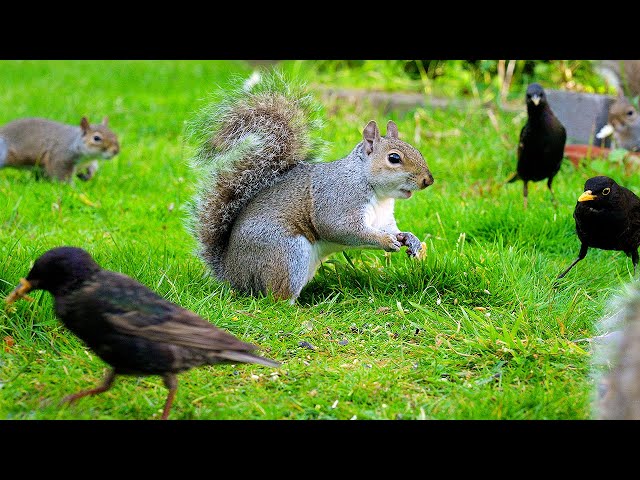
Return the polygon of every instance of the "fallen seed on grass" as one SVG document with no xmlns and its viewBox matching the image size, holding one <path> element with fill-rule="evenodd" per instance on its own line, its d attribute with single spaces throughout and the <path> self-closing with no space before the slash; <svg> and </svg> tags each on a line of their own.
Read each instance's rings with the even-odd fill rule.
<svg viewBox="0 0 640 480">
<path fill-rule="evenodd" d="M 301 347 L 307 348 L 308 349 L 315 350 L 315 347 L 311 344 L 310 343 L 305 341 L 302 341 L 297 344 Z"/>
<path fill-rule="evenodd" d="M 331 408 L 334 409 L 337 407 L 339 400 L 334 400 L 336 401 L 332 404 Z"/>
<path fill-rule="evenodd" d="M 338 341 L 339 345 L 344 346 L 348 344 L 348 340 L 344 339 L 346 340 L 340 340 L 339 343 Z"/>
</svg>

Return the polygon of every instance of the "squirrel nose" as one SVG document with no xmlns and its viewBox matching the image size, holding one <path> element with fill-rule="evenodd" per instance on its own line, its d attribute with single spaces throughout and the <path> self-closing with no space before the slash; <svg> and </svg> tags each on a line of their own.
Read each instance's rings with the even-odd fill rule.
<svg viewBox="0 0 640 480">
<path fill-rule="evenodd" d="M 433 184 L 434 183 L 434 179 L 431 173 L 429 171 L 426 176 L 422 179 L 421 188 L 425 188 Z"/>
</svg>

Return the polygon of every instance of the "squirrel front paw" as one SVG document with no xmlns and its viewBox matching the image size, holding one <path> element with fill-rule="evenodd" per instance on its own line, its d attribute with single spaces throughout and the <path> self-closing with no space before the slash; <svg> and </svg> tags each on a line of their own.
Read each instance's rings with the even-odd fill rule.
<svg viewBox="0 0 640 480">
<path fill-rule="evenodd" d="M 76 175 L 80 180 L 85 181 L 89 181 L 94 175 L 95 171 L 88 168 L 87 170 L 77 172 Z"/>
<path fill-rule="evenodd" d="M 87 181 L 91 179 L 95 174 L 98 168 L 97 160 L 96 162 L 95 160 L 87 164 L 85 168 L 77 171 L 76 176 L 83 181 Z"/>
<path fill-rule="evenodd" d="M 401 243 L 401 245 L 407 246 L 407 254 L 413 257 L 418 256 L 422 248 L 422 243 L 415 235 L 410 232 L 399 232 L 396 236 L 397 240 Z"/>
<path fill-rule="evenodd" d="M 391 234 L 384 234 L 381 240 L 382 246 L 385 251 L 396 252 L 400 250 L 402 244 L 395 235 Z"/>
</svg>

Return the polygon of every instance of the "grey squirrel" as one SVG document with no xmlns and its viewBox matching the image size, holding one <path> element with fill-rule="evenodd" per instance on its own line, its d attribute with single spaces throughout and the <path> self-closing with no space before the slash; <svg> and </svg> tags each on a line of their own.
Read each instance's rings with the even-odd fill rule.
<svg viewBox="0 0 640 480">
<path fill-rule="evenodd" d="M 607 123 L 596 135 L 597 138 L 605 138 L 612 134 L 615 141 L 615 146 L 632 152 L 640 151 L 640 116 L 632 103 L 624 94 L 622 90 L 618 90 L 618 95 L 614 101 L 609 105 Z"/>
<path fill-rule="evenodd" d="M 90 124 L 86 117 L 82 117 L 79 126 L 66 124 L 44 118 L 30 117 L 13 120 L 0 128 L 0 167 L 11 167 L 20 168 L 41 167 L 46 177 L 65 182 L 72 182 L 75 173 L 82 180 L 86 181 L 92 178 L 98 169 L 98 158 L 109 159 L 119 153 L 120 147 L 117 136 L 108 126 L 108 117 L 104 116 L 102 123 Z M 82 164 L 86 164 L 86 171 L 81 171 Z"/>
<path fill-rule="evenodd" d="M 187 225 L 199 244 L 198 254 L 218 279 L 245 293 L 266 294 L 294 303 L 303 288 L 313 277 L 320 262 L 331 254 L 350 248 L 368 248 L 396 252 L 406 245 L 408 255 L 415 256 L 422 250 L 421 241 L 412 233 L 399 230 L 394 215 L 394 199 L 408 199 L 415 192 L 433 184 L 433 177 L 422 155 L 415 147 L 400 139 L 397 125 L 392 121 L 387 122 L 386 135 L 382 136 L 375 120 L 369 121 L 362 132 L 363 138 L 346 157 L 333 161 L 320 161 L 324 143 L 319 133 L 322 123 L 321 110 L 303 84 L 286 78 L 282 71 L 272 70 L 220 92 L 221 97 L 204 108 L 188 125 L 188 132 L 200 142 L 191 165 L 206 170 L 192 203 Z"/>
<path fill-rule="evenodd" d="M 603 334 L 590 339 L 593 346 L 592 365 L 596 388 L 593 404 L 593 418 L 605 420 L 640 420 L 640 288 L 633 282 L 626 285 L 625 291 L 615 296 L 611 302 L 616 313 L 598 320 L 596 325 Z"/>
</svg>

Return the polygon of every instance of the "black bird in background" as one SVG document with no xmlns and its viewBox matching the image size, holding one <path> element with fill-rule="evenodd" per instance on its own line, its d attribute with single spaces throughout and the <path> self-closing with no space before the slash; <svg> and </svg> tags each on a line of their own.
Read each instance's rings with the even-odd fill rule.
<svg viewBox="0 0 640 480">
<path fill-rule="evenodd" d="M 112 367 L 101 386 L 66 396 L 61 402 L 71 403 L 82 397 L 108 391 L 117 375 L 160 375 L 169 391 L 161 419 L 167 419 L 177 388 L 177 373 L 200 365 L 226 363 L 255 363 L 277 368 L 279 363 L 252 353 L 256 346 L 242 341 L 192 312 L 166 300 L 137 281 L 123 274 L 102 269 L 84 249 L 64 246 L 49 250 L 38 258 L 27 275 L 6 299 L 8 304 L 25 296 L 27 292 L 38 289 L 49 291 L 54 297 L 55 313 L 65 326 L 76 335 L 104 361 Z"/>
<path fill-rule="evenodd" d="M 538 83 L 531 83 L 528 87 L 526 92 L 527 120 L 520 132 L 519 142 L 517 150 L 517 171 L 506 183 L 511 183 L 517 180 L 523 180 L 524 209 L 527 207 L 528 195 L 528 182 L 535 182 L 546 179 L 555 206 L 555 199 L 552 188 L 552 181 L 559 170 L 563 159 L 566 140 L 566 129 L 554 114 L 548 103 L 544 88 Z"/>
<path fill-rule="evenodd" d="M 606 176 L 595 176 L 585 181 L 584 192 L 580 196 L 577 201 L 573 216 L 575 220 L 577 234 L 581 242 L 581 248 L 577 259 L 562 273 L 556 278 L 560 279 L 565 276 L 569 270 L 585 257 L 589 247 L 601 249 L 623 251 L 626 255 L 631 257 L 634 269 L 634 276 L 639 259 L 638 250 L 640 243 L 640 198 L 630 190 L 618 184 L 612 179 Z"/>
</svg>

